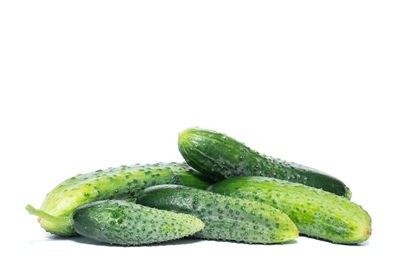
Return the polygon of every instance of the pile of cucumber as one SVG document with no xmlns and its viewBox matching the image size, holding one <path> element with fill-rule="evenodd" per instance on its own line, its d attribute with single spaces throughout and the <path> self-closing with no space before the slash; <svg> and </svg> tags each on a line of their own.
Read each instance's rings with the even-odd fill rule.
<svg viewBox="0 0 400 267">
<path fill-rule="evenodd" d="M 371 233 L 371 218 L 362 207 L 350 201 L 351 191 L 343 182 L 327 174 L 305 166 L 262 155 L 230 137 L 213 131 L 196 128 L 190 128 L 180 133 L 178 142 L 179 150 L 187 163 L 159 163 L 155 164 L 123 166 L 77 175 L 64 181 L 48 193 L 40 209 L 27 205 L 26 208 L 30 213 L 39 217 L 38 221 L 46 231 L 61 236 L 72 236 L 78 234 L 102 242 L 121 245 L 139 245 L 155 243 L 191 236 L 196 238 L 266 244 L 273 243 L 283 243 L 297 238 L 299 233 L 335 243 L 353 244 L 360 243 L 368 239 Z"/>
</svg>

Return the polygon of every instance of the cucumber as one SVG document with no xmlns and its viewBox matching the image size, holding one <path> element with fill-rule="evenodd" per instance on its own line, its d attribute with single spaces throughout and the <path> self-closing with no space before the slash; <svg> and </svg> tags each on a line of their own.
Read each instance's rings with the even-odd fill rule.
<svg viewBox="0 0 400 267">
<path fill-rule="evenodd" d="M 194 236 L 199 238 L 223 240 L 230 240 L 248 243 L 278 243 L 288 241 L 294 239 L 298 236 L 298 231 L 296 227 L 286 214 L 268 205 L 253 201 L 249 201 L 231 197 L 223 196 L 206 191 L 177 185 L 161 185 L 148 188 L 138 194 L 137 203 L 156 208 L 194 215 L 205 223 L 205 228 L 201 231 L 197 232 Z"/>
<path fill-rule="evenodd" d="M 253 200 L 268 204 L 279 209 L 288 215 L 297 226 L 300 232 L 309 236 L 315 237 L 331 241 L 335 243 L 346 243 L 350 244 L 363 242 L 368 239 L 371 233 L 371 219 L 368 213 L 359 206 L 345 198 L 322 190 L 298 184 L 276 179 L 263 177 L 239 177 L 225 180 L 210 186 L 209 190 L 219 194 Z"/>
<path fill-rule="evenodd" d="M 156 243 L 180 238 L 191 235 L 199 231 L 204 227 L 204 223 L 194 216 L 156 209 L 147 207 L 123 200 L 103 200 L 90 203 L 77 208 L 73 215 L 73 226 L 76 232 L 83 236 L 102 242 L 121 245 L 138 245 Z"/>
<path fill-rule="evenodd" d="M 98 200 L 134 197 L 136 193 L 145 188 L 153 185 L 164 184 L 180 184 L 197 188 L 206 189 L 209 185 L 202 175 L 185 164 L 173 163 L 157 163 L 157 164 L 125 166 L 125 165 L 115 168 L 109 168 L 105 170 L 100 170 L 89 173 L 77 175 L 64 181 L 51 191 L 47 195 L 42 205 L 40 210 L 34 209 L 30 206 L 27 206 L 27 210 L 31 213 L 40 217 L 39 221 L 42 227 L 48 232 L 62 236 L 67 236 L 74 235 L 75 231 L 72 227 L 72 214 L 78 206 Z"/>
<path fill-rule="evenodd" d="M 180 133 L 178 143 L 180 152 L 188 164 L 195 169 L 211 177 L 215 177 L 217 181 L 227 178 L 242 176 L 262 176 L 275 178 L 303 184 L 330 192 L 351 199 L 351 192 L 347 186 L 339 180 L 329 175 L 322 172 L 299 164 L 288 162 L 268 156 L 262 155 L 230 137 L 226 135 L 212 131 L 195 128 L 190 128 Z"/>
</svg>

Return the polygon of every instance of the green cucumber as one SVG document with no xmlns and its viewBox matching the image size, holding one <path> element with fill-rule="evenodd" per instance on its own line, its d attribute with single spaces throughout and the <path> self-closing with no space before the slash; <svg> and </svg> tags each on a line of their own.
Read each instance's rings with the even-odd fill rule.
<svg viewBox="0 0 400 267">
<path fill-rule="evenodd" d="M 173 163 L 158 163 L 156 164 L 124 166 L 113 168 L 109 168 L 105 170 L 100 170 L 89 173 L 77 175 L 64 181 L 51 191 L 47 195 L 42 205 L 40 210 L 28 208 L 29 213 L 39 216 L 40 225 L 48 232 L 62 236 L 74 235 L 75 231 L 72 227 L 72 214 L 78 206 L 98 200 L 134 197 L 136 193 L 145 188 L 153 185 L 166 184 L 180 184 L 197 188 L 206 189 L 209 185 L 202 175 L 185 164 Z"/>
<path fill-rule="evenodd" d="M 339 180 L 329 175 L 322 172 L 305 166 L 271 157 L 262 155 L 230 137 L 226 135 L 212 131 L 195 128 L 190 128 L 180 133 L 178 143 L 180 152 L 188 164 L 195 169 L 211 177 L 215 177 L 217 181 L 227 178 L 242 176 L 262 176 L 275 178 L 303 184 L 330 192 L 351 199 L 351 192 L 347 186 Z"/>
<path fill-rule="evenodd" d="M 138 245 L 156 243 L 180 238 L 191 235 L 199 231 L 204 227 L 204 223 L 194 216 L 156 209 L 147 207 L 123 200 L 103 200 L 90 203 L 77 208 L 73 215 L 73 226 L 76 232 L 81 235 L 101 242 L 122 245 Z"/>
<path fill-rule="evenodd" d="M 209 190 L 216 193 L 229 196 L 258 201 L 272 206 L 279 209 L 288 215 L 297 226 L 300 232 L 309 236 L 315 237 L 331 241 L 335 243 L 359 243 L 368 239 L 371 233 L 371 220 L 369 214 L 359 206 L 345 198 L 325 191 L 304 185 L 266 177 L 238 177 L 225 180 L 210 186 Z"/>
<path fill-rule="evenodd" d="M 253 201 L 249 201 L 220 195 L 207 191 L 176 185 L 161 185 L 147 188 L 138 195 L 137 202 L 139 204 L 161 209 L 194 215 L 205 223 L 205 228 L 201 231 L 197 232 L 194 236 L 199 238 L 223 240 L 230 240 L 248 243 L 279 243 L 295 239 L 298 235 L 298 231 L 296 227 L 286 214 L 268 205 Z"/>
</svg>

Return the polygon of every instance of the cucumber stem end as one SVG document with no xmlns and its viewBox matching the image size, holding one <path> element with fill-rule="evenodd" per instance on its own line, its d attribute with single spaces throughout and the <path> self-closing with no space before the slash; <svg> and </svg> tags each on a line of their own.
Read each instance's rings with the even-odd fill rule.
<svg viewBox="0 0 400 267">
<path fill-rule="evenodd" d="M 40 224 L 42 219 L 43 219 L 50 222 L 56 223 L 61 221 L 60 218 L 58 218 L 47 213 L 39 209 L 34 208 L 32 205 L 28 204 L 25 208 L 30 214 L 38 216 L 38 221 Z"/>
</svg>

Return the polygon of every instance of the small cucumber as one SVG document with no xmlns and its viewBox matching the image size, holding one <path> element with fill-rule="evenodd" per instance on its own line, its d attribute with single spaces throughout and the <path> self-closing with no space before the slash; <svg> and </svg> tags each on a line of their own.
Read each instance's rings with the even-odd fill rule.
<svg viewBox="0 0 400 267">
<path fill-rule="evenodd" d="M 153 185 L 166 184 L 180 184 L 197 188 L 206 189 L 209 185 L 202 175 L 185 164 L 173 163 L 156 163 L 158 164 L 123 166 L 116 168 L 110 168 L 89 173 L 77 175 L 64 181 L 51 191 L 47 195 L 42 205 L 40 210 L 34 209 L 31 206 L 26 208 L 29 212 L 40 217 L 39 221 L 42 227 L 47 231 L 51 233 L 63 236 L 67 236 L 75 234 L 72 224 L 72 214 L 77 207 L 97 200 L 121 198 L 134 197 L 136 193 L 145 188 Z"/>
<path fill-rule="evenodd" d="M 249 201 L 231 197 L 223 196 L 206 191 L 177 185 L 161 185 L 148 188 L 138 194 L 137 203 L 156 208 L 194 215 L 205 223 L 205 228 L 193 236 L 201 238 L 239 241 L 247 243 L 278 243 L 288 241 L 294 239 L 298 236 L 298 231 L 296 227 L 286 214 L 268 205 L 253 201 Z"/>
<path fill-rule="evenodd" d="M 371 233 L 371 220 L 369 214 L 359 206 L 345 198 L 322 190 L 303 185 L 271 178 L 259 177 L 240 177 L 224 180 L 209 187 L 210 191 L 224 195 L 259 201 L 270 205 L 281 210 L 288 215 L 297 226 L 300 232 L 310 236 L 328 240 L 337 243 L 359 243 L 368 239 Z"/>
<path fill-rule="evenodd" d="M 155 209 L 135 204 L 135 203 L 122 200 L 103 200 L 90 203 L 77 208 L 73 215 L 73 226 L 76 232 L 81 235 L 101 242 L 122 245 L 138 245 L 156 243 L 180 238 L 191 235 L 199 231 L 204 227 L 204 223 L 196 217 L 190 215 Z"/>
<path fill-rule="evenodd" d="M 178 143 L 180 152 L 188 164 L 195 169 L 218 180 L 240 176 L 262 176 L 275 178 L 303 184 L 313 187 L 321 189 L 351 199 L 351 192 L 347 186 L 339 180 L 329 175 L 322 172 L 305 166 L 271 157 L 262 155 L 230 137 L 226 135 L 212 131 L 195 128 L 190 128 L 180 133 Z"/>
</svg>

